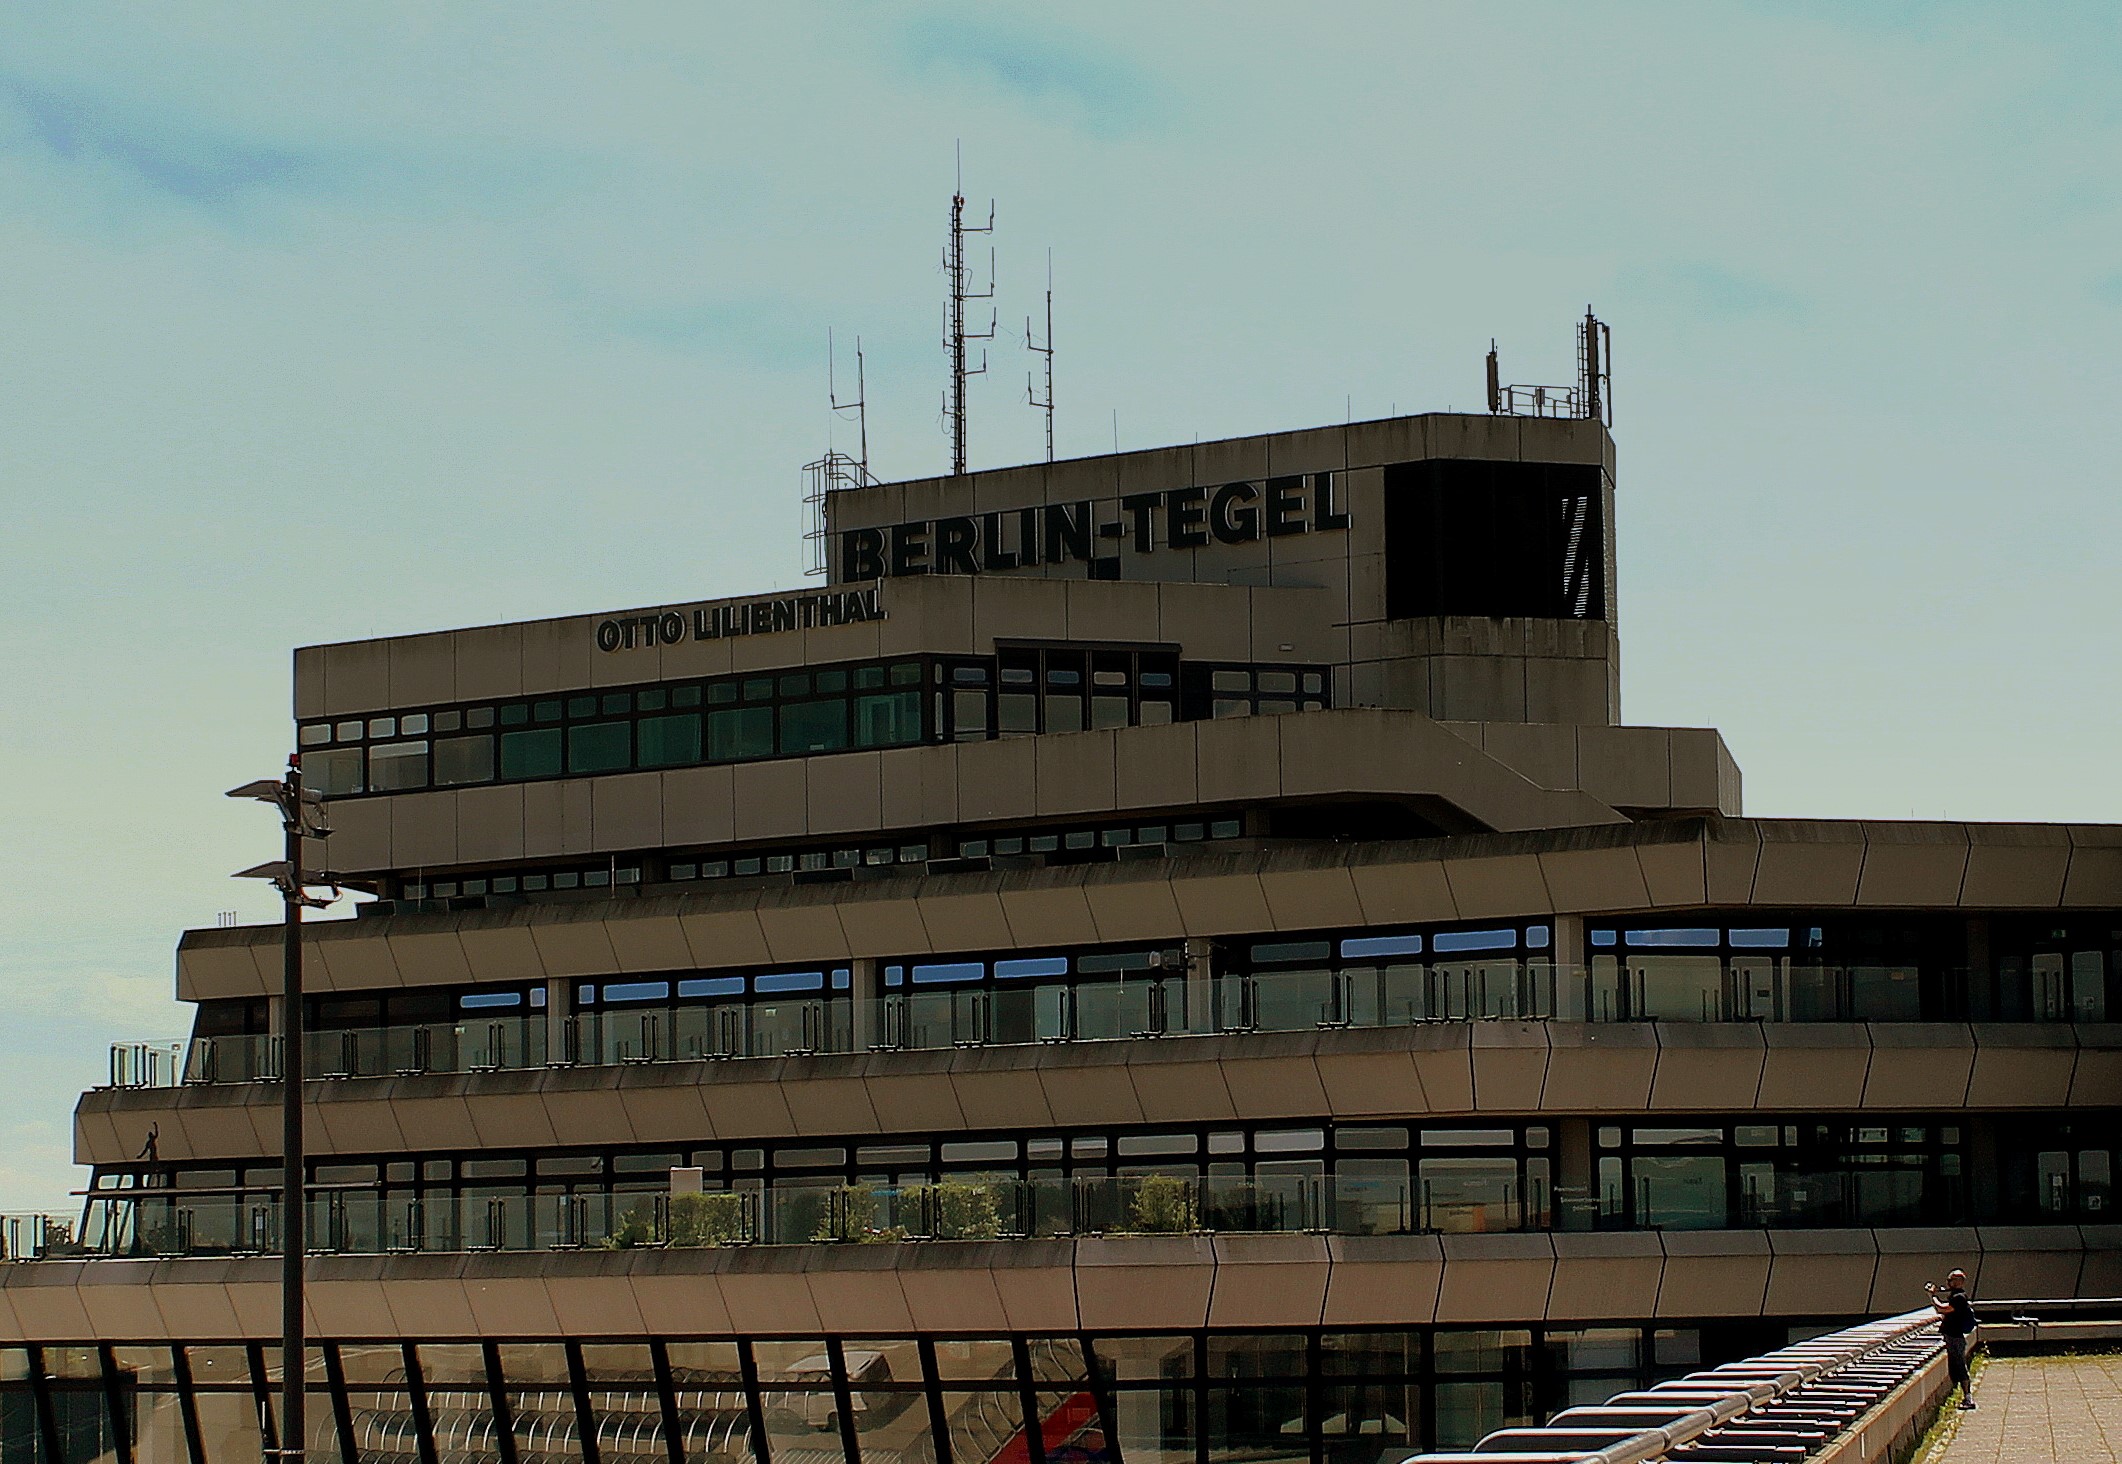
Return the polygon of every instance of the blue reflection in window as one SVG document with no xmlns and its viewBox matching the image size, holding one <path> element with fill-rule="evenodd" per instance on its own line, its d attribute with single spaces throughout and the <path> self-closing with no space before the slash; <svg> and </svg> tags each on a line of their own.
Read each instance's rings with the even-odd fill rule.
<svg viewBox="0 0 2122 1464">
<path fill-rule="evenodd" d="M 533 988 L 530 992 L 530 1005 L 535 1008 L 544 1008 L 547 1003 L 547 990 L 541 986 Z"/>
<path fill-rule="evenodd" d="M 1550 927 L 1543 925 L 1536 925 L 1528 928 L 1526 932 L 1526 943 L 1528 948 L 1537 950 L 1549 948 L 1550 940 Z"/>
<path fill-rule="evenodd" d="M 997 961 L 994 966 L 994 973 L 998 979 L 1015 979 L 1066 975 L 1070 967 L 1066 957 L 1058 957 L 1025 958 Z"/>
<path fill-rule="evenodd" d="M 1596 947 L 1614 947 L 1617 942 L 1617 936 L 1615 931 L 1608 929 L 1595 929 L 1590 934 L 1590 943 Z"/>
<path fill-rule="evenodd" d="M 1733 947 L 1784 949 L 1790 945 L 1790 931 L 1785 929 L 1733 929 L 1728 932 L 1728 940 Z"/>
<path fill-rule="evenodd" d="M 849 968 L 836 968 L 831 975 L 831 985 L 834 990 L 849 990 L 851 985 L 851 972 Z"/>
<path fill-rule="evenodd" d="M 670 993 L 669 982 L 634 982 L 628 983 L 607 984 L 604 989 L 604 1002 L 627 1002 L 666 999 Z"/>
<path fill-rule="evenodd" d="M 1343 958 L 1408 954 L 1419 954 L 1425 946 L 1421 935 L 1402 935 L 1346 939 L 1341 942 L 1340 952 Z"/>
<path fill-rule="evenodd" d="M 1451 932 L 1437 935 L 1432 940 L 1433 949 L 1438 953 L 1507 950 L 1516 949 L 1518 934 L 1515 929 L 1496 930 Z"/>
<path fill-rule="evenodd" d="M 1720 940 L 1720 931 L 1714 928 L 1674 928 L 1670 929 L 1631 930 L 1626 935 L 1631 948 L 1688 947 L 1716 946 Z"/>
<path fill-rule="evenodd" d="M 905 984 L 904 966 L 894 965 L 887 965 L 883 971 L 883 984 L 888 987 L 897 987 Z"/>
<path fill-rule="evenodd" d="M 678 983 L 677 994 L 682 999 L 743 994 L 746 984 L 743 977 L 723 977 L 682 980 Z"/>
<path fill-rule="evenodd" d="M 917 984 L 951 983 L 978 980 L 985 975 L 984 962 L 959 962 L 952 963 L 916 965 L 913 969 L 913 981 Z"/>
<path fill-rule="evenodd" d="M 525 1000 L 521 992 L 510 991 L 506 992 L 488 992 L 464 994 L 459 997 L 458 1003 L 461 1009 L 511 1008 L 521 1006 Z"/>
<path fill-rule="evenodd" d="M 762 993 L 823 990 L 825 980 L 823 971 L 763 974 L 753 978 L 753 990 Z"/>
</svg>

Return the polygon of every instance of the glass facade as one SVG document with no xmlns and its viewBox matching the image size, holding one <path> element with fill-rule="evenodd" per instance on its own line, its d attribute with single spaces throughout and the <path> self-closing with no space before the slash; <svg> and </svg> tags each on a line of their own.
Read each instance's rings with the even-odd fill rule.
<svg viewBox="0 0 2122 1464">
<path fill-rule="evenodd" d="M 1305 1122 L 940 1133 L 687 1144 L 434 1151 L 313 1161 L 310 1230 L 318 1249 L 354 1253 L 971 1239 L 1171 1232 L 1457 1233 L 1609 1229 L 1859 1228 L 2006 1223 L 2099 1223 L 2112 1214 L 2122 1126 L 2110 1116 L 1775 1116 L 1758 1122 L 1676 1115 L 1645 1123 L 1558 1115 L 1533 1121 Z M 13 1255 L 263 1254 L 278 1244 L 278 1164 L 108 1166 L 97 1170 L 82 1237 L 12 1250 Z"/>
<path fill-rule="evenodd" d="M 748 674 L 388 711 L 297 725 L 305 780 L 329 799 L 771 759 L 1207 718 L 1321 709 L 1331 704 L 1327 668 L 1307 665 L 1187 665 L 1173 649 L 1050 645 L 1003 647 L 992 657 L 925 657 L 760 671 Z"/>
<path fill-rule="evenodd" d="M 1421 1449 L 1465 1447 L 1493 1428 L 1542 1418 L 1572 1403 L 1683 1374 L 1701 1365 L 1715 1329 L 1619 1326 L 1589 1329 L 1219 1332 L 1167 1335 L 743 1338 L 718 1340 L 325 1342 L 310 1349 L 306 1444 L 313 1459 L 351 1464 L 464 1460 L 810 1464 L 949 1460 L 953 1463 L 1285 1461 L 1289 1464 L 1389 1464 Z M 189 1345 L 0 1346 L 0 1464 L 252 1464 L 277 1443 L 278 1353 L 263 1347 Z"/>
</svg>

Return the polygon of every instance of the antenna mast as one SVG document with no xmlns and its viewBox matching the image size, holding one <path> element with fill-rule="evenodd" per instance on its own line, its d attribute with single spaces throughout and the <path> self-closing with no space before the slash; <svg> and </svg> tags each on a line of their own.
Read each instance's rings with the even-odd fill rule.
<svg viewBox="0 0 2122 1464">
<path fill-rule="evenodd" d="M 827 551 L 830 532 L 827 502 L 833 492 L 872 486 L 877 482 L 868 469 L 864 364 L 860 336 L 856 340 L 857 388 L 855 399 L 844 403 L 837 397 L 833 332 L 828 330 L 828 397 L 832 418 L 854 411 L 858 424 L 860 457 L 853 457 L 832 448 L 829 425 L 828 450 L 821 458 L 804 465 L 809 526 L 805 535 L 809 550 L 808 575 L 825 576 L 829 570 Z"/>
<path fill-rule="evenodd" d="M 834 375 L 833 335 L 829 327 L 828 345 L 829 402 L 833 413 L 838 416 L 850 411 L 856 412 L 858 426 L 859 454 L 856 461 L 864 478 L 868 477 L 867 436 L 866 427 L 866 392 L 864 376 L 864 361 L 860 335 L 856 337 L 857 387 L 855 400 L 844 403 L 838 400 Z"/>
<path fill-rule="evenodd" d="M 944 409 L 952 440 L 954 476 L 966 472 L 966 392 L 968 377 L 984 374 L 987 364 L 984 346 L 979 367 L 967 369 L 967 341 L 987 341 L 996 335 L 992 308 L 990 322 L 986 332 L 968 332 L 965 325 L 965 306 L 969 301 L 990 300 L 994 297 L 994 265 L 992 245 L 988 285 L 982 293 L 968 290 L 964 238 L 969 234 L 993 234 L 995 210 L 991 199 L 989 219 L 984 226 L 967 226 L 963 219 L 965 199 L 962 193 L 962 151 L 958 185 L 953 195 L 949 237 L 944 262 L 950 285 L 944 344 L 950 359 L 951 383 Z"/>
<path fill-rule="evenodd" d="M 1048 253 L 1048 278 L 1045 299 L 1046 316 L 1045 345 L 1036 344 L 1031 331 L 1031 321 L 1028 315 L 1025 330 L 1026 347 L 1030 352 L 1043 357 L 1044 383 L 1043 396 L 1035 392 L 1032 372 L 1027 371 L 1027 399 L 1029 404 L 1043 411 L 1045 419 L 1046 461 L 1054 461 L 1054 411 L 1052 314 L 1053 304 L 1051 249 Z"/>
</svg>

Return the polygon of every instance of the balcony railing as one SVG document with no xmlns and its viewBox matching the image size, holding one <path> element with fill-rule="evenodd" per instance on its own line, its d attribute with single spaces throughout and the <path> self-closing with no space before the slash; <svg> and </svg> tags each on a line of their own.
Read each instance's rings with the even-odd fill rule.
<svg viewBox="0 0 2122 1464">
<path fill-rule="evenodd" d="M 1924 975 L 1910 967 L 1688 963 L 1650 958 L 1573 967 L 1537 960 L 1392 964 L 1336 970 L 1275 970 L 1201 978 L 1178 973 L 1063 984 L 988 984 L 885 992 L 873 1000 L 868 1051 L 1135 1040 L 1190 1035 L 1399 1027 L 1472 1020 L 1699 1023 L 1918 1021 L 1935 1015 L 1939 991 L 1957 991 L 1957 971 Z M 306 1071 L 313 1080 L 844 1053 L 857 1051 L 855 1004 L 842 997 L 611 1009 L 555 1018 L 541 1012 L 422 1025 L 323 1030 L 306 1034 Z M 279 1037 L 251 1035 L 113 1045 L 110 1086 L 136 1088 L 277 1080 L 282 1069 Z M 2021 1020 L 2067 1023 L 2082 1015 L 2055 993 L 2039 992 Z"/>
<path fill-rule="evenodd" d="M 970 1179 L 920 1183 L 794 1184 L 695 1194 L 657 1192 L 395 1198 L 359 1186 L 311 1193 L 308 1234 L 319 1253 L 523 1251 L 990 1239 L 1225 1232 L 1366 1234 L 1469 1233 L 1543 1228 L 1552 1222 L 1544 1185 L 1523 1196 L 1511 1182 L 1469 1188 L 1390 1178 L 1305 1175 L 1255 1177 L 1149 1174 L 1041 1179 Z M 230 1192 L 166 1194 L 144 1189 L 93 1193 L 86 1232 L 77 1245 L 70 1221 L 48 1221 L 60 1243 L 30 1244 L 12 1256 L 271 1255 L 280 1246 L 280 1205 L 275 1197 Z"/>
</svg>

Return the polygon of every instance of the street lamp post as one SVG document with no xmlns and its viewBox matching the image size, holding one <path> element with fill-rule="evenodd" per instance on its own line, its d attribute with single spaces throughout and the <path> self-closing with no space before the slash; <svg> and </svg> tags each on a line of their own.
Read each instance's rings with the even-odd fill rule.
<svg viewBox="0 0 2122 1464">
<path fill-rule="evenodd" d="M 302 1094 L 305 1022 L 303 987 L 302 921 L 305 909 L 327 907 L 339 893 L 334 884 L 331 899 L 309 896 L 302 866 L 304 838 L 329 835 L 322 816 L 321 796 L 303 788 L 298 755 L 294 755 L 281 781 L 261 780 L 230 791 L 229 796 L 275 804 L 282 816 L 285 839 L 284 861 L 243 871 L 238 877 L 269 878 L 284 897 L 284 918 L 281 1053 L 283 1172 L 281 1199 L 283 1404 L 276 1457 L 286 1464 L 300 1464 L 306 1452 L 304 1269 L 306 1254 L 306 1184 Z"/>
</svg>

